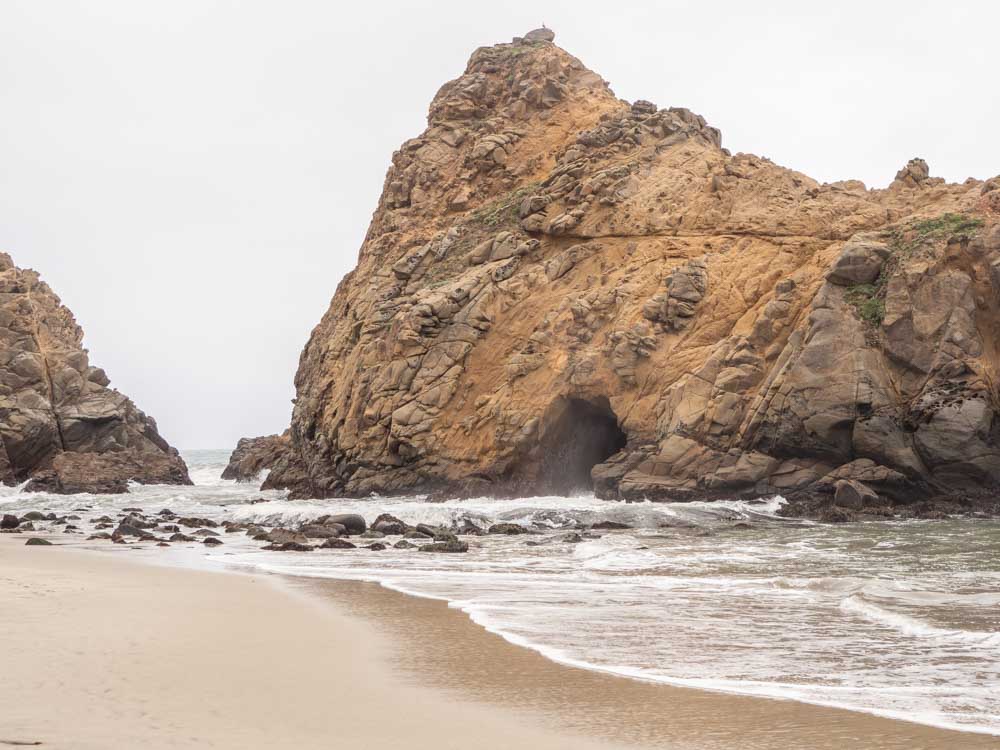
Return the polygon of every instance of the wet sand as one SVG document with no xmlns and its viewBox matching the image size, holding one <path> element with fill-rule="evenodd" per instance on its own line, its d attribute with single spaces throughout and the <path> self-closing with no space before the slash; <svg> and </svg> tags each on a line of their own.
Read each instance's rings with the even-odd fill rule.
<svg viewBox="0 0 1000 750">
<path fill-rule="evenodd" d="M 1000 738 L 935 729 L 838 710 L 655 685 L 559 665 L 486 632 L 443 603 L 404 596 L 370 584 L 193 571 L 130 560 L 126 549 L 115 555 L 53 547 L 26 547 L 20 534 L 0 536 L 0 743 L 39 742 L 50 748 L 333 748 L 592 748 L 997 748 Z"/>
</svg>

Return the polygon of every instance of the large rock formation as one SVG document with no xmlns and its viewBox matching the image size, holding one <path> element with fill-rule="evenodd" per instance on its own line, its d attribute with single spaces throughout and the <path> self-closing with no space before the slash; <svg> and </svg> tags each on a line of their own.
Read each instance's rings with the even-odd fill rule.
<svg viewBox="0 0 1000 750">
<path fill-rule="evenodd" d="M 1000 336 L 1000 179 L 945 185 L 918 159 L 910 162 L 887 189 L 870 190 L 857 180 L 825 184 L 751 154 L 733 154 L 721 147 L 720 133 L 691 111 L 617 99 L 602 79 L 542 35 L 476 50 L 462 76 L 444 85 L 431 103 L 427 130 L 397 150 L 355 270 L 345 277 L 300 357 L 289 451 L 277 462 L 266 485 L 291 487 L 293 497 L 439 490 L 446 493 L 563 492 L 590 485 L 608 498 L 681 498 L 745 495 L 860 482 L 891 498 L 1000 482 L 998 347 Z"/>
<path fill-rule="evenodd" d="M 127 492 L 127 482 L 191 484 L 184 461 L 158 434 L 155 421 L 139 410 L 126 396 L 108 387 L 110 381 L 104 371 L 91 365 L 82 344 L 83 333 L 71 313 L 35 271 L 18 269 L 7 254 L 0 254 L 0 473 L 0 481 L 10 484 L 31 480 L 25 489 L 65 493 L 80 492 Z"/>
</svg>

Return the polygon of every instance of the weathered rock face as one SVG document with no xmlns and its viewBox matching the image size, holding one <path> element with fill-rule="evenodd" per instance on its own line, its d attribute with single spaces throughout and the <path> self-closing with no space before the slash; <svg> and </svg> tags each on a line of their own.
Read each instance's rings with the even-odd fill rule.
<svg viewBox="0 0 1000 750">
<path fill-rule="evenodd" d="M 283 434 L 240 439 L 230 458 L 229 463 L 221 475 L 222 479 L 235 480 L 239 482 L 250 482 L 255 480 L 264 470 L 271 469 L 275 464 L 288 450 L 290 442 L 290 438 L 287 431 Z"/>
<path fill-rule="evenodd" d="M 344 279 L 301 355 L 288 452 L 275 464 L 267 485 L 291 487 L 293 496 L 327 496 L 429 490 L 456 494 L 567 491 L 592 484 L 601 495 L 614 498 L 731 496 L 824 486 L 832 494 L 838 481 L 857 481 L 902 495 L 928 489 L 1000 483 L 998 356 L 1000 311 L 1000 179 L 946 185 L 920 160 L 911 161 L 887 190 L 869 190 L 857 181 L 823 184 L 762 158 L 723 150 L 719 132 L 688 110 L 619 101 L 600 78 L 547 39 L 540 35 L 475 51 L 463 76 L 443 86 L 431 104 L 427 130 L 397 151 L 355 270 Z"/>
<path fill-rule="evenodd" d="M 155 421 L 139 410 L 127 397 L 110 388 L 105 371 L 91 365 L 82 344 L 83 333 L 68 310 L 35 271 L 18 269 L 7 254 L 0 254 L 0 473 L 0 482 L 15 483 L 31 480 L 25 489 L 64 493 L 83 492 L 126 492 L 128 480 L 146 483 L 191 484 L 184 461 L 158 434 Z"/>
</svg>

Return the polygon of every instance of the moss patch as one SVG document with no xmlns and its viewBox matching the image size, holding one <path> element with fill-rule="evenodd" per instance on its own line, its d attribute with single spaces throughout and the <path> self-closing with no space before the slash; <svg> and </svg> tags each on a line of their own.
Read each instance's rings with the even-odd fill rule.
<svg viewBox="0 0 1000 750">
<path fill-rule="evenodd" d="M 941 240 L 956 241 L 971 239 L 984 224 L 982 219 L 954 213 L 946 213 L 938 217 L 914 222 L 894 229 L 889 234 L 889 242 L 893 252 L 909 253 L 921 247 L 927 243 Z"/>
<path fill-rule="evenodd" d="M 470 217 L 470 223 L 478 224 L 491 229 L 496 229 L 512 227 L 517 224 L 520 204 L 523 199 L 536 191 L 538 187 L 536 182 L 516 189 L 473 211 Z"/>
<path fill-rule="evenodd" d="M 885 281 L 881 274 L 874 284 L 861 284 L 850 287 L 846 290 L 844 299 L 855 308 L 856 312 L 863 321 L 873 328 L 878 328 L 882 324 L 885 314 Z"/>
</svg>

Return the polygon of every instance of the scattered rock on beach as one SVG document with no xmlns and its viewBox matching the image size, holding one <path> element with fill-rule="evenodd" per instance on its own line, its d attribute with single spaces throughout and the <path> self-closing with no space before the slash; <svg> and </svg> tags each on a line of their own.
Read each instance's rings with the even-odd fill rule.
<svg viewBox="0 0 1000 750">
<path fill-rule="evenodd" d="M 367 546 L 364 548 L 374 551 L 382 551 L 388 548 L 384 543 L 379 542 L 375 542 Z"/>
<path fill-rule="evenodd" d="M 343 539 L 335 538 L 327 539 L 321 546 L 322 549 L 355 549 L 356 545 Z"/>
<path fill-rule="evenodd" d="M 45 539 L 38 537 L 32 537 L 27 540 L 25 544 L 27 546 L 50 546 L 53 544 Z"/>
<path fill-rule="evenodd" d="M 169 542 L 193 542 L 198 541 L 193 537 L 189 536 L 179 532 L 172 534 L 169 538 Z"/>
<path fill-rule="evenodd" d="M 320 525 L 316 524 L 303 526 L 300 531 L 308 538 L 323 539 L 336 538 L 347 533 L 346 528 L 339 524 Z"/>
<path fill-rule="evenodd" d="M 266 540 L 279 545 L 291 542 L 302 544 L 308 544 L 308 537 L 303 533 L 283 528 L 276 528 L 266 534 Z"/>
<path fill-rule="evenodd" d="M 469 545 L 465 542 L 457 541 L 437 542 L 420 546 L 419 550 L 422 552 L 448 553 L 463 553 L 469 551 Z"/>
<path fill-rule="evenodd" d="M 4 514 L 0 520 L 0 529 L 16 529 L 20 523 L 19 519 L 15 516 L 10 514 Z"/>
<path fill-rule="evenodd" d="M 367 530 L 367 525 L 363 517 L 358 514 L 335 514 L 322 516 L 315 523 L 325 525 L 338 524 L 346 528 L 347 532 L 353 535 L 362 534 Z"/>
<path fill-rule="evenodd" d="M 282 551 L 305 552 L 310 552 L 314 550 L 314 546 L 291 541 L 286 543 L 268 545 L 262 548 L 263 549 L 269 551 Z"/>
<path fill-rule="evenodd" d="M 610 530 L 618 530 L 631 528 L 630 524 L 609 520 L 603 520 L 591 525 L 591 529 Z"/>
<path fill-rule="evenodd" d="M 414 549 L 418 546 L 410 542 L 405 539 L 402 539 L 398 541 L 392 546 L 396 549 Z"/>
<path fill-rule="evenodd" d="M 383 513 L 377 517 L 371 526 L 371 529 L 380 532 L 385 535 L 402 535 L 411 530 L 410 526 L 400 519 L 388 513 Z"/>
<path fill-rule="evenodd" d="M 493 524 L 488 530 L 488 534 L 515 535 L 524 534 L 528 533 L 528 529 L 518 524 L 517 523 L 501 523 Z"/>
<path fill-rule="evenodd" d="M 202 541 L 204 545 L 211 546 L 217 546 L 223 544 L 222 540 L 216 537 L 211 537 L 211 536 L 203 539 Z"/>
</svg>

